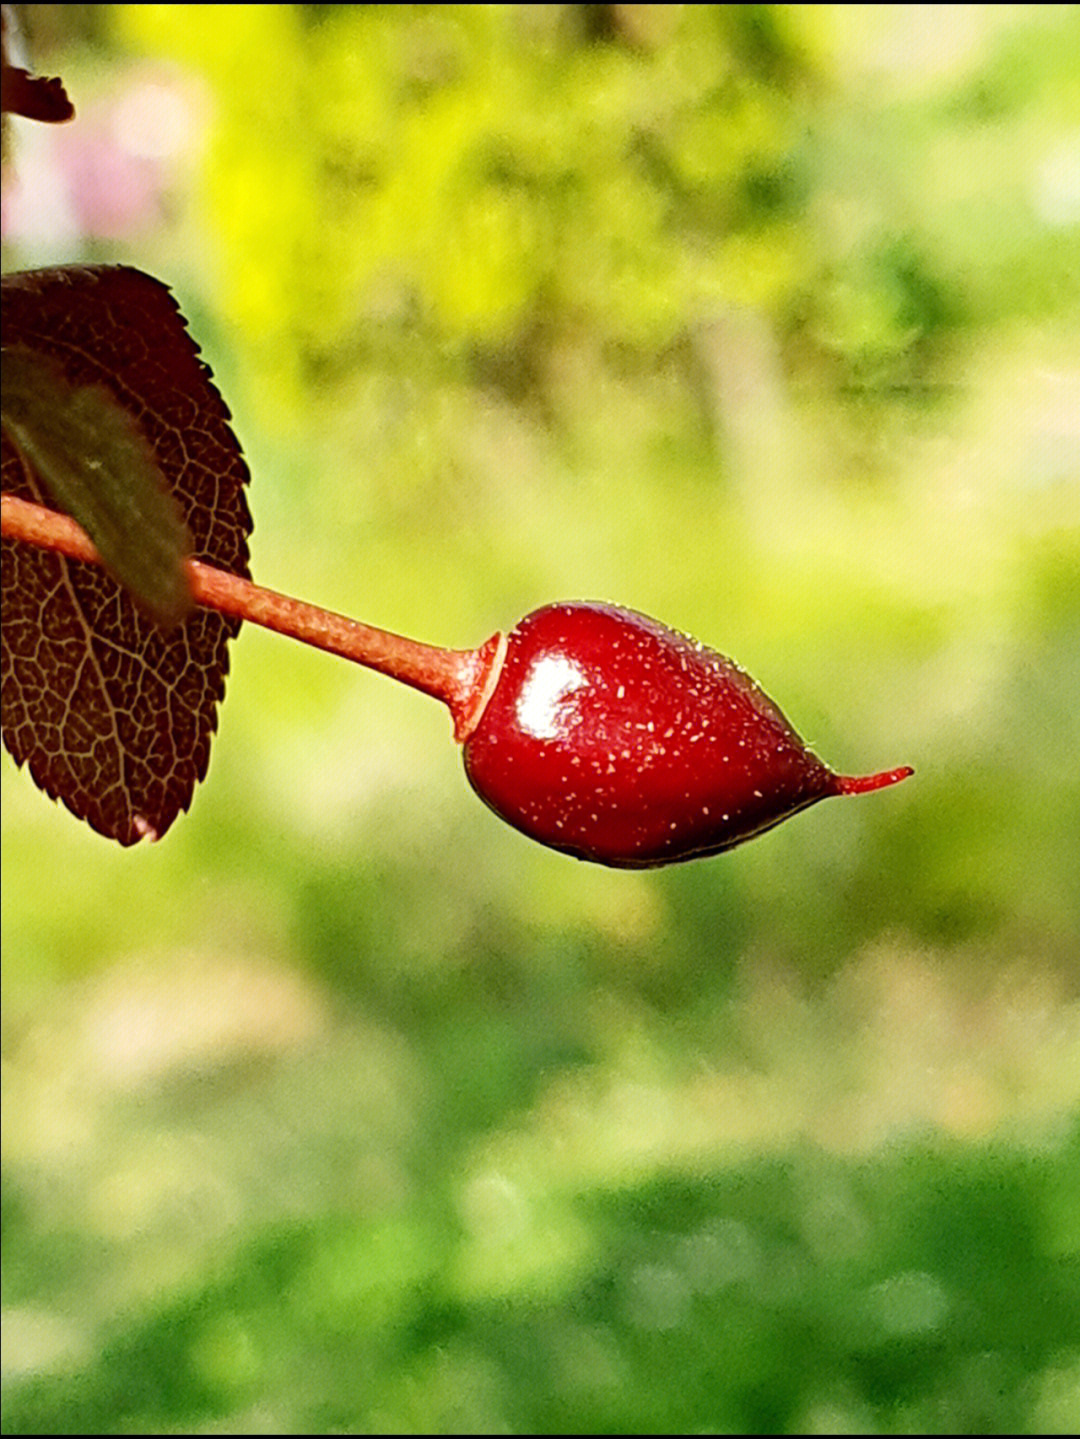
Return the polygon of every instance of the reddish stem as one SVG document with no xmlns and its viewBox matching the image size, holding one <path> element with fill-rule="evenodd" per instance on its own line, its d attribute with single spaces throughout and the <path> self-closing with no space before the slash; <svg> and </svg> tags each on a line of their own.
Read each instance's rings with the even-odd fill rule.
<svg viewBox="0 0 1080 1439">
<path fill-rule="evenodd" d="M 474 650 L 451 650 L 427 644 L 368 625 L 274 591 L 200 561 L 188 560 L 186 566 L 193 600 L 198 605 L 266 627 L 389 676 L 438 699 L 451 710 L 456 739 L 462 743 L 475 728 L 500 671 L 506 647 L 505 637 L 498 633 Z M 73 519 L 6 493 L 0 502 L 3 535 L 39 546 L 81 562 L 101 565 L 101 557 L 85 532 Z"/>
<path fill-rule="evenodd" d="M 911 766 L 903 766 L 892 770 L 862 777 L 842 776 L 835 776 L 838 793 L 846 795 L 868 793 L 897 783 L 909 777 L 915 772 Z"/>
</svg>

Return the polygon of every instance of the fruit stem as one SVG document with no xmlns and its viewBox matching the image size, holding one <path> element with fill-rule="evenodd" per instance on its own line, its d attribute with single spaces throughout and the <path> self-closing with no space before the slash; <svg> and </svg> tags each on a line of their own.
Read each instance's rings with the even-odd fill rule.
<svg viewBox="0 0 1080 1439">
<path fill-rule="evenodd" d="M 457 740 L 462 743 L 476 725 L 496 681 L 505 652 L 506 638 L 498 633 L 474 650 L 452 650 L 424 643 L 362 623 L 258 585 L 246 579 L 197 560 L 185 561 L 193 601 L 198 605 L 251 622 L 370 668 L 434 697 L 449 707 Z M 73 519 L 6 493 L 0 502 L 3 535 L 39 546 L 78 561 L 101 565 L 101 557 L 85 532 Z"/>
<path fill-rule="evenodd" d="M 845 776 L 836 776 L 837 793 L 846 795 L 868 793 L 897 783 L 909 777 L 915 772 L 911 766 L 903 766 L 898 768 L 868 776 L 857 777 Z"/>
</svg>

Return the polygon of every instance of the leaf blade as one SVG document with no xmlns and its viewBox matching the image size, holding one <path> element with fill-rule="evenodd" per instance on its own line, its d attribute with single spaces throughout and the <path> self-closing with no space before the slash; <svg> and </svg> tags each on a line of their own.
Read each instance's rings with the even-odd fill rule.
<svg viewBox="0 0 1080 1439">
<path fill-rule="evenodd" d="M 191 551 L 191 538 L 149 446 L 132 420 L 103 385 L 72 387 L 54 362 L 31 350 L 6 346 L 3 353 L 3 421 L 23 458 L 31 464 L 58 507 L 78 521 L 87 532 L 110 570 L 164 630 L 181 622 L 191 610 L 191 596 L 184 563 Z"/>
<path fill-rule="evenodd" d="M 165 636 L 107 571 L 6 539 L 2 544 L 3 575 L 2 703 L 4 744 L 42 789 L 95 829 L 125 845 L 164 834 L 178 814 L 189 807 L 195 785 L 205 775 L 228 667 L 228 645 L 240 622 L 199 609 Z M 139 424 L 191 534 L 194 556 L 237 574 L 248 576 L 247 539 L 251 525 L 244 492 L 249 472 L 229 423 L 230 418 L 167 287 L 136 269 L 103 267 L 71 267 L 6 276 L 2 280 L 4 345 L 26 347 L 55 361 L 72 387 L 102 385 Z M 51 503 L 39 475 L 6 434 L 0 434 L 4 489 L 43 504 Z"/>
</svg>

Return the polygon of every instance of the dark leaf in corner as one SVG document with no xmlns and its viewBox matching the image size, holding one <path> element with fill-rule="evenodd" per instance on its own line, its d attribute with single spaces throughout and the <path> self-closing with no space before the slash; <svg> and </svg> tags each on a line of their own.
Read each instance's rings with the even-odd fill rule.
<svg viewBox="0 0 1080 1439">
<path fill-rule="evenodd" d="M 60 79 L 40 77 L 9 63 L 10 42 L 9 23 L 12 7 L 4 4 L 0 9 L 0 104 L 0 114 L 10 113 L 34 120 L 50 123 L 64 122 L 74 117 L 74 108 Z"/>
<path fill-rule="evenodd" d="M 97 830 L 125 845 L 160 836 L 190 803 L 195 784 L 205 775 L 228 663 L 227 645 L 240 623 L 200 608 L 166 635 L 108 572 L 7 538 L 2 543 L 2 711 L 4 744 L 44 790 Z M 69 267 L 3 277 L 3 347 L 42 357 L 74 392 L 104 389 L 126 413 L 151 451 L 191 536 L 193 557 L 247 577 L 247 539 L 251 525 L 243 489 L 249 474 L 224 405 L 165 285 L 128 267 Z M 41 504 L 66 509 L 21 444 L 2 434 L 3 489 Z"/>
</svg>

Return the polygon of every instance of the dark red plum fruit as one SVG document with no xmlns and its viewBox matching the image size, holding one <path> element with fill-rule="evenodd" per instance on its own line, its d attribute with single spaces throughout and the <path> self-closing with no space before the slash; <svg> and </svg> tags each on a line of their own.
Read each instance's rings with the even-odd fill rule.
<svg viewBox="0 0 1080 1439">
<path fill-rule="evenodd" d="M 449 707 L 470 783 L 482 799 L 508 823 L 540 842 L 582 859 L 627 868 L 661 865 L 719 853 L 757 835 L 819 800 L 834 795 L 864 793 L 898 783 L 913 772 L 908 766 L 863 777 L 838 776 L 809 750 L 768 695 L 733 661 L 639 613 L 592 601 L 556 604 L 534 611 L 505 636 L 497 633 L 475 649 L 452 650 L 414 640 L 284 596 L 215 566 L 189 560 L 186 570 L 192 600 L 204 608 L 260 624 L 368 667 L 428 694 Z M 102 562 L 90 538 L 72 519 L 6 493 L 1 506 L 4 536 L 88 565 Z"/>
<path fill-rule="evenodd" d="M 807 748 L 776 705 L 737 664 L 701 644 L 639 613 L 595 601 L 551 604 L 528 615 L 508 634 L 505 656 L 480 714 L 464 741 L 464 764 L 473 790 L 505 821 L 538 841 L 573 856 L 617 867 L 645 867 L 689 860 L 730 849 L 828 796 L 862 793 L 896 783 L 913 772 L 906 767 L 861 778 L 837 776 Z"/>
</svg>

